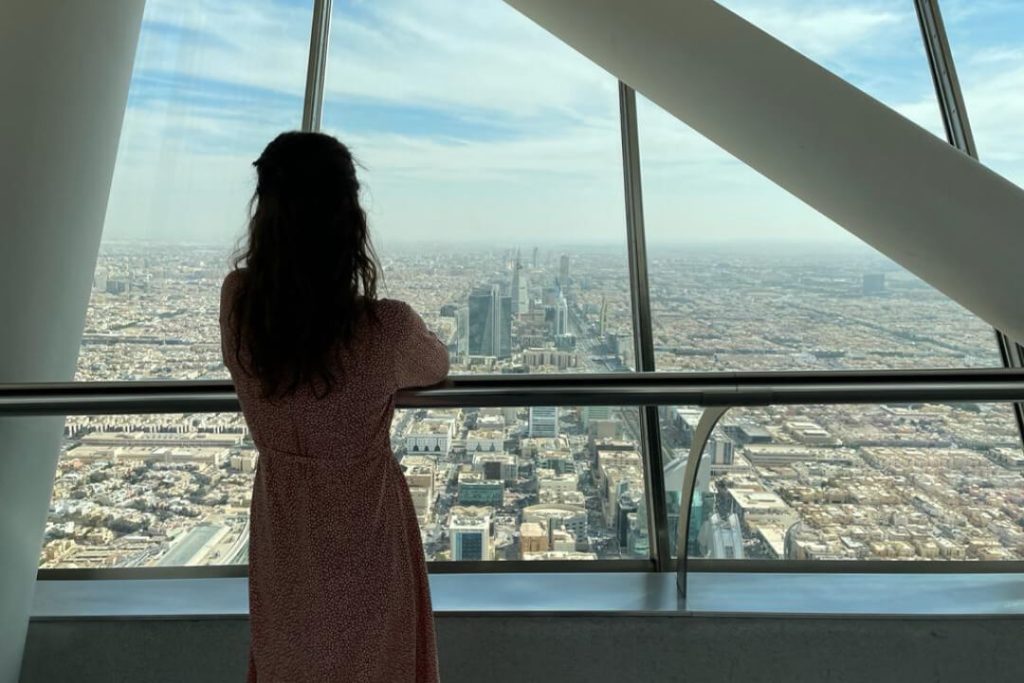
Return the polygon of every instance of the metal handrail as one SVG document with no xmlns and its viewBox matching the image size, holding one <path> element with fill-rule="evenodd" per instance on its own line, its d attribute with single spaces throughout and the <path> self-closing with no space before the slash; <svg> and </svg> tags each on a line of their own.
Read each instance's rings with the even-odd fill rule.
<svg viewBox="0 0 1024 683">
<path fill-rule="evenodd" d="M 789 372 L 657 373 L 455 376 L 436 386 L 398 392 L 395 404 L 400 408 L 568 405 L 622 405 L 762 406 L 767 405 L 945 402 L 1007 402 L 1024 400 L 1024 370 L 1008 369 L 946 370 Z M 201 381 L 33 383 L 0 385 L 0 415 L 69 415 L 239 411 L 239 404 L 231 381 Z"/>
<path fill-rule="evenodd" d="M 690 405 L 707 407 L 686 470 L 681 500 L 691 502 L 702 451 L 715 423 L 729 407 L 773 405 L 944 402 L 1010 402 L 1024 399 L 1024 369 L 977 370 L 867 371 L 754 373 L 620 373 L 616 374 L 457 376 L 433 387 L 398 392 L 395 405 L 402 408 L 556 405 L 617 405 L 621 406 Z M 239 403 L 231 381 L 87 382 L 0 385 L 0 416 L 33 415 L 126 414 L 239 411 Z M 704 569 L 699 560 L 686 558 L 690 505 L 681 506 L 677 546 L 683 554 L 678 562 L 665 561 L 664 570 L 675 564 L 681 593 L 685 598 L 687 574 L 692 563 Z M 40 578 L 98 578 L 101 570 L 40 570 Z M 570 563 L 576 566 L 608 571 L 625 567 L 590 561 Z M 209 576 L 243 575 L 244 568 L 214 568 Z M 466 571 L 461 562 L 450 567 L 435 563 L 431 571 Z M 1020 571 L 1020 563 L 1009 563 L 1008 571 Z M 142 571 L 124 570 L 128 576 L 143 576 Z M 196 575 L 207 576 L 206 568 L 196 568 Z M 803 571 L 814 570 L 810 564 L 799 564 Z M 504 571 L 511 569 L 507 563 L 498 563 Z M 771 566 L 785 570 L 781 565 L 773 562 Z"/>
</svg>

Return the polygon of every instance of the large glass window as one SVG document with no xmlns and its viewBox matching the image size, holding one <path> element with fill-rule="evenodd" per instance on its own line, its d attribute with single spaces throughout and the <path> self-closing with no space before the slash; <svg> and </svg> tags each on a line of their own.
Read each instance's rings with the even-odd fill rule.
<svg viewBox="0 0 1024 683">
<path fill-rule="evenodd" d="M 1024 26 L 1024 5 L 1017 2 L 973 2 L 958 0 L 942 0 L 941 9 L 978 152 L 982 162 L 1019 185 L 1024 185 L 1024 137 L 1020 135 L 1021 123 L 1024 118 L 1024 101 L 1020 94 L 1024 85 L 1024 50 L 1021 37 Z"/>
<path fill-rule="evenodd" d="M 257 457 L 241 415 L 236 413 L 68 417 L 66 421 L 64 445 L 59 458 L 40 563 L 43 568 L 160 567 L 244 563 L 247 559 L 249 505 Z"/>
<path fill-rule="evenodd" d="M 637 99 L 657 370 L 735 371 L 844 370 L 1001 366 L 994 333 L 988 325 L 721 150 L 647 100 Z M 1015 559 L 1020 553 L 1013 520 L 1020 515 L 1019 439 L 1012 410 L 1004 405 L 973 406 L 809 406 L 732 410 L 715 432 L 701 468 L 689 544 L 693 556 L 725 558 L 766 557 L 856 559 Z M 728 1 L 721 3 L 937 135 L 942 135 L 941 120 L 912 3 L 834 1 L 813 3 Z M 669 513 L 679 507 L 679 486 L 690 438 L 701 411 L 673 406 L 661 414 Z M 821 542 L 829 550 L 785 553 L 781 538 Z M 1000 505 L 1000 533 L 978 521 L 979 510 L 991 502 Z M 956 549 L 936 554 L 907 542 L 907 534 Z M 865 541 L 865 530 L 878 531 L 885 543 L 871 545 Z M 948 518 L 975 520 L 953 529 L 943 526 Z M 986 492 L 997 480 L 1002 502 Z M 957 478 L 962 465 L 978 476 Z M 745 517 L 745 505 L 766 508 Z"/>
<path fill-rule="evenodd" d="M 310 0 L 201 1 L 149 0 L 146 5 L 78 366 L 77 380 L 198 379 L 227 376 L 220 359 L 217 320 L 219 285 L 228 268 L 231 253 L 246 224 L 246 205 L 255 185 L 251 163 L 269 139 L 282 130 L 298 128 L 301 121 L 312 4 Z"/>
<path fill-rule="evenodd" d="M 384 263 L 388 296 L 409 300 L 451 347 L 454 372 L 570 372 L 630 369 L 632 336 L 625 238 L 617 91 L 616 80 L 499 0 L 459 1 L 390 0 L 370 3 L 334 3 L 323 126 L 349 144 L 361 164 L 372 231 Z"/>
<path fill-rule="evenodd" d="M 1024 517 L 1024 460 L 1010 407 L 1002 404 L 891 404 L 872 406 L 776 406 L 729 410 L 714 430 L 702 457 L 692 504 L 688 551 L 691 557 L 715 559 L 860 560 L 1024 560 L 1024 532 L 1019 521 Z M 663 437 L 670 448 L 688 449 L 666 466 L 666 491 L 671 512 L 682 485 L 681 472 L 701 411 L 676 407 L 663 414 Z"/>
<path fill-rule="evenodd" d="M 657 368 L 661 370 L 783 370 L 876 369 L 1001 366 L 993 330 L 955 303 L 712 144 L 650 102 L 639 97 L 639 128 Z M 756 2 L 733 1 L 722 3 L 931 131 L 941 131 L 941 120 L 912 3 L 873 2 L 842 0 L 814 3 L 779 0 Z"/>
<path fill-rule="evenodd" d="M 635 367 L 625 236 L 617 81 L 499 0 L 384 0 L 334 4 L 323 127 L 347 143 L 360 161 L 365 203 L 385 274 L 384 295 L 409 301 L 448 346 L 454 373 L 627 372 Z M 217 332 L 218 289 L 243 226 L 254 180 L 250 163 L 274 134 L 300 125 L 311 16 L 311 0 L 261 0 L 254 2 L 150 0 L 147 5 L 79 362 L 78 380 L 225 378 Z M 991 328 L 638 95 L 640 145 L 657 370 L 668 371 L 761 371 L 989 367 L 1001 365 Z M 806 406 L 733 409 L 716 430 L 701 468 L 688 549 L 696 557 L 820 559 L 1021 559 L 1020 443 L 1009 406 L 986 405 Z M 433 561 L 648 558 L 651 551 L 637 408 L 564 407 L 399 410 L 391 440 L 413 495 L 427 558 Z M 251 478 L 258 458 L 239 414 L 70 417 L 59 463 L 41 567 L 173 566 L 245 563 Z M 937 135 L 943 131 L 911 2 L 865 1 L 727 0 L 723 4 Z M 1016 65 L 1009 28 L 1017 14 L 999 3 L 982 8 L 948 0 L 944 5 L 982 156 L 1013 179 L 1018 164 L 1009 127 Z M 662 407 L 662 453 L 673 555 L 683 472 L 699 409 Z"/>
<path fill-rule="evenodd" d="M 559 407 L 399 410 L 392 425 L 392 447 L 403 469 L 420 525 L 425 554 L 429 561 L 648 559 L 651 552 L 643 459 L 639 446 L 637 409 L 605 406 Z M 248 560 L 248 525 L 253 477 L 259 457 L 240 414 L 195 414 L 76 417 L 68 418 L 39 566 L 48 568 L 160 567 L 241 564 Z"/>
</svg>

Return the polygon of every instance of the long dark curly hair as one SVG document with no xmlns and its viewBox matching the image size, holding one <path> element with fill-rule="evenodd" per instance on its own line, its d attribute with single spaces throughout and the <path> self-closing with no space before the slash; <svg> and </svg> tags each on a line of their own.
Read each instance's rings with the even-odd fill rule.
<svg viewBox="0 0 1024 683">
<path fill-rule="evenodd" d="M 268 398 L 293 394 L 299 387 L 310 385 L 318 398 L 328 394 L 339 378 L 338 350 L 350 343 L 360 323 L 366 316 L 374 319 L 379 266 L 370 240 L 365 212 L 359 202 L 359 186 L 354 159 L 346 146 L 333 137 L 317 133 L 286 132 L 271 141 L 255 163 L 258 183 L 251 203 L 247 242 L 239 249 L 234 268 L 240 271 L 240 285 L 231 311 L 236 361 L 259 380 Z"/>
</svg>

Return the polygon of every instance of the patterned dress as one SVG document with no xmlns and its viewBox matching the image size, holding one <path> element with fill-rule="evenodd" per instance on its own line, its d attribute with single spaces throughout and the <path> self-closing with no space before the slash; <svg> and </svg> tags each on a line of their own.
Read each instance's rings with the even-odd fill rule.
<svg viewBox="0 0 1024 683">
<path fill-rule="evenodd" d="M 317 399 L 308 387 L 283 400 L 263 399 L 259 382 L 238 366 L 227 316 L 245 271 L 231 273 L 222 285 L 221 312 L 222 350 L 259 456 L 251 505 L 249 571 L 251 638 L 248 680 L 282 682 L 315 681 L 429 682 L 438 680 L 435 638 L 428 582 L 417 519 L 404 475 L 391 450 L 390 433 L 395 394 L 400 388 L 429 385 L 441 381 L 448 372 L 447 350 L 406 303 L 386 299 L 378 301 L 378 322 L 363 324 L 347 350 L 338 352 L 344 378 L 327 398 Z"/>
</svg>

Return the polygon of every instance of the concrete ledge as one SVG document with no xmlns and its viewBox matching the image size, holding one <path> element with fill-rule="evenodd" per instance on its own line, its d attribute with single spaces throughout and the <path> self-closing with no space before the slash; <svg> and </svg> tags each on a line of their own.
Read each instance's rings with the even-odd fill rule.
<svg viewBox="0 0 1024 683">
<path fill-rule="evenodd" d="M 978 681 L 1018 683 L 1024 663 L 1024 619 L 943 617 L 892 618 L 854 617 L 673 617 L 666 615 L 522 615 L 438 615 L 436 620 L 442 676 L 444 683 L 521 683 L 590 683 L 647 681 L 811 683 L 856 681 L 918 683 Z M 34 621 L 30 625 L 21 683 L 143 681 L 150 683 L 219 683 L 244 680 L 248 643 L 248 621 L 242 616 L 198 619 L 185 618 Z"/>
</svg>

